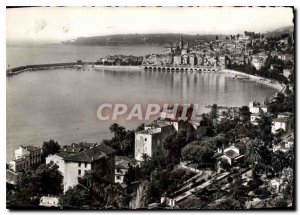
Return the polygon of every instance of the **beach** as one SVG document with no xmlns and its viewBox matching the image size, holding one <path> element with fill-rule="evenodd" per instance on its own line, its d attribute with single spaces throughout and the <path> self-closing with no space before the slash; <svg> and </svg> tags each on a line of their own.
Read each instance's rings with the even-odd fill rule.
<svg viewBox="0 0 300 215">
<path fill-rule="evenodd" d="M 280 92 L 284 90 L 285 86 L 285 85 L 273 80 L 258 76 L 254 75 L 247 74 L 242 72 L 236 71 L 234 70 L 224 69 L 219 72 L 223 72 L 225 73 L 239 76 L 246 77 L 258 83 L 264 84 L 273 88 L 274 88 Z"/>
</svg>

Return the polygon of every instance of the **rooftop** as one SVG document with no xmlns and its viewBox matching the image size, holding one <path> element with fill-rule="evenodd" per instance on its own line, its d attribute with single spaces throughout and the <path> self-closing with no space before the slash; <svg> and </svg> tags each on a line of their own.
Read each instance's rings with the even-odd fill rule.
<svg viewBox="0 0 300 215">
<path fill-rule="evenodd" d="M 282 112 L 284 113 L 279 113 L 278 116 L 287 117 L 295 116 L 294 115 L 294 114 L 290 112 Z"/>
<path fill-rule="evenodd" d="M 161 132 L 161 130 L 157 128 L 153 128 L 149 129 L 146 129 L 138 132 L 138 134 L 144 134 L 148 135 L 157 134 Z"/>
<path fill-rule="evenodd" d="M 31 152 L 41 150 L 41 148 L 34 146 L 29 146 L 31 145 L 27 146 L 21 146 L 21 147 L 26 149 L 27 150 Z"/>
<path fill-rule="evenodd" d="M 60 152 L 56 154 L 61 157 L 65 160 L 67 161 L 84 162 L 91 162 L 95 160 L 98 160 L 102 158 L 106 157 L 111 154 L 115 152 L 115 150 L 104 144 L 99 144 L 101 145 L 98 145 L 89 149 L 87 149 L 83 151 L 67 152 L 69 151 L 60 151 Z"/>
<path fill-rule="evenodd" d="M 273 122 L 277 122 L 286 123 L 291 119 L 288 117 L 283 117 L 279 118 L 273 119 Z"/>
<path fill-rule="evenodd" d="M 228 150 L 230 151 L 226 151 L 225 154 L 226 155 L 232 159 L 233 159 L 239 156 L 239 154 L 233 150 Z"/>
</svg>

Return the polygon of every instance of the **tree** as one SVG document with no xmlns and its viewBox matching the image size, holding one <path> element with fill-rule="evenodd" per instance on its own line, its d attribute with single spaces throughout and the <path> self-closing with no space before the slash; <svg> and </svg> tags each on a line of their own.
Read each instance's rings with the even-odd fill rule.
<svg viewBox="0 0 300 215">
<path fill-rule="evenodd" d="M 100 171 L 90 171 L 85 174 L 83 178 L 80 179 L 78 184 L 75 189 L 70 190 L 70 193 L 66 192 L 63 198 L 66 201 L 62 202 L 67 206 L 71 206 L 76 207 L 81 206 L 87 204 L 94 208 L 104 208 L 111 207 L 120 208 L 127 207 L 129 202 L 123 188 L 122 188 L 120 184 L 115 184 L 111 183 L 105 175 Z"/>
<path fill-rule="evenodd" d="M 79 185 L 76 185 L 75 187 L 68 189 L 66 193 L 60 199 L 60 205 L 72 208 L 72 207 L 77 208 L 79 208 L 83 206 L 89 205 L 90 201 L 90 195 L 89 190 L 85 189 L 81 189 L 83 188 Z"/>
<path fill-rule="evenodd" d="M 129 132 L 128 130 L 124 136 L 123 140 L 121 142 L 120 149 L 123 155 L 132 155 L 134 152 L 135 137 L 135 133 L 134 130 L 130 130 Z"/>
<path fill-rule="evenodd" d="M 242 106 L 239 110 L 241 116 L 244 122 L 245 121 L 249 121 L 250 119 L 251 112 L 249 111 L 249 107 L 247 106 Z"/>
<path fill-rule="evenodd" d="M 121 140 L 124 136 L 126 133 L 126 129 L 122 126 L 118 125 L 120 124 L 114 123 L 109 127 L 109 129 L 113 134 L 114 132 L 114 136 L 115 140 Z"/>
<path fill-rule="evenodd" d="M 182 157 L 184 160 L 194 162 L 202 166 L 203 164 L 205 165 L 213 163 L 213 160 L 214 150 L 206 145 L 197 145 L 193 142 L 189 144 L 182 149 Z"/>
<path fill-rule="evenodd" d="M 44 142 L 42 148 L 42 160 L 43 164 L 45 162 L 45 158 L 49 155 L 52 155 L 58 153 L 58 152 L 61 148 L 61 147 L 58 142 L 51 139 L 47 142 Z"/>
<path fill-rule="evenodd" d="M 133 209 L 137 209 L 146 207 L 146 202 L 147 188 L 149 185 L 150 184 L 146 181 L 142 181 L 139 185 L 135 193 L 135 195 L 131 201 L 130 202 L 130 208 Z"/>
<path fill-rule="evenodd" d="M 211 119 L 217 119 L 218 117 L 218 108 L 217 104 L 213 104 L 210 111 L 210 115 Z"/>
<path fill-rule="evenodd" d="M 145 124 L 143 123 L 136 128 L 136 132 L 138 132 L 144 130 L 145 126 Z"/>
<path fill-rule="evenodd" d="M 288 203 L 286 199 L 282 198 L 279 198 L 275 200 L 274 205 L 275 208 L 287 208 L 288 207 Z"/>
<path fill-rule="evenodd" d="M 256 175 L 256 168 L 257 164 L 261 162 L 262 158 L 261 152 L 259 146 L 259 141 L 257 140 L 249 142 L 248 143 L 245 156 L 246 161 L 252 165 L 253 169 L 253 177 L 257 176 Z"/>
<path fill-rule="evenodd" d="M 181 154 L 181 149 L 185 146 L 187 142 L 187 138 L 186 131 L 182 130 L 178 131 L 180 132 L 174 132 L 172 133 L 164 139 L 163 144 L 163 146 L 166 151 L 165 155 L 166 159 L 166 162 L 169 164 L 177 164 L 180 162 Z"/>
<path fill-rule="evenodd" d="M 61 194 L 63 189 L 62 185 L 63 177 L 58 169 L 58 165 L 51 163 L 49 164 L 45 164 L 41 165 L 36 169 L 27 169 L 22 173 L 18 179 L 15 189 L 15 193 L 14 197 L 11 202 L 12 206 L 24 206 L 37 205 L 39 202 L 39 198 L 44 195 L 56 195 L 56 196 Z"/>
<path fill-rule="evenodd" d="M 265 115 L 265 114 L 261 109 L 259 115 L 260 116 L 258 120 L 258 137 L 263 141 L 266 143 L 270 143 L 272 139 L 271 129 L 272 125 L 272 121 L 270 117 Z"/>
</svg>

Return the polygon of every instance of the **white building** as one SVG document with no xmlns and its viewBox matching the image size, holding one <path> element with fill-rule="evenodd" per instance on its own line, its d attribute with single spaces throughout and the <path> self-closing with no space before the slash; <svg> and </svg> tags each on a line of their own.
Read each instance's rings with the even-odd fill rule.
<svg viewBox="0 0 300 215">
<path fill-rule="evenodd" d="M 42 196 L 40 199 L 40 204 L 38 205 L 45 207 L 58 207 L 60 206 L 59 201 L 59 197 L 51 196 Z"/>
<path fill-rule="evenodd" d="M 284 140 L 278 145 L 273 145 L 273 152 L 279 151 L 286 152 L 293 148 L 294 144 L 294 139 L 292 138 L 288 138 L 290 139 Z"/>
<path fill-rule="evenodd" d="M 241 155 L 240 152 L 239 148 L 235 147 L 237 146 L 232 145 L 224 149 L 222 154 L 223 154 L 220 158 L 227 160 L 230 165 L 231 165 L 235 164 L 238 160 L 242 158 L 245 155 Z M 221 152 L 220 150 L 219 153 Z"/>
<path fill-rule="evenodd" d="M 52 162 L 57 165 L 58 165 L 59 169 L 63 176 L 63 189 L 65 193 L 69 188 L 76 186 L 78 183 L 80 178 L 84 176 L 88 171 L 95 171 L 101 173 L 113 182 L 114 182 L 114 170 L 115 172 L 114 163 L 114 156 L 115 150 L 109 147 L 104 144 L 101 144 L 94 147 L 88 149 L 84 149 L 80 151 L 75 150 L 61 151 L 54 155 L 49 155 L 46 159 L 47 164 Z"/>
<path fill-rule="evenodd" d="M 165 137 L 169 135 L 174 129 L 173 125 L 160 121 L 159 121 L 152 123 L 153 124 L 146 125 L 144 130 L 135 133 L 135 159 L 138 161 L 143 161 L 143 155 L 145 154 L 149 156 L 150 157 L 155 156 L 159 156 L 163 152 L 163 148 L 162 143 Z"/>
<path fill-rule="evenodd" d="M 120 184 L 124 183 L 124 177 L 128 171 L 129 168 L 132 163 L 132 160 L 129 158 L 125 156 L 116 156 L 115 159 L 115 183 L 120 183 Z"/>
<path fill-rule="evenodd" d="M 40 164 L 41 160 L 41 156 L 42 152 L 41 148 L 33 146 L 20 146 L 19 148 L 15 150 L 15 159 L 14 159 L 11 161 L 9 163 L 11 169 L 16 172 L 21 171 L 29 167 L 31 167 Z"/>
<path fill-rule="evenodd" d="M 260 108 L 263 112 L 267 113 L 268 111 L 268 110 L 267 106 L 259 104 L 259 103 L 254 101 L 254 102 L 252 101 L 250 102 L 249 103 L 249 111 L 254 114 L 256 114 L 260 112 Z"/>
<path fill-rule="evenodd" d="M 290 69 L 283 69 L 283 74 L 286 78 L 290 78 L 288 77 L 292 74 L 292 70 Z"/>
<path fill-rule="evenodd" d="M 264 61 L 263 63 L 260 59 L 254 58 L 254 60 L 253 58 L 251 62 L 252 64 L 257 70 L 262 69 L 260 68 L 264 65 Z"/>
<path fill-rule="evenodd" d="M 260 114 L 258 113 L 252 113 L 250 116 L 250 122 L 254 125 L 258 125 L 258 121 L 260 118 Z"/>
<path fill-rule="evenodd" d="M 158 129 L 149 129 L 142 131 L 139 132 L 135 134 L 135 159 L 138 161 L 143 161 L 143 155 L 145 154 L 149 156 L 150 157 L 154 156 L 158 156 L 162 151 L 161 128 L 156 128 Z"/>
<path fill-rule="evenodd" d="M 293 113 L 287 112 L 283 113 L 278 114 L 278 118 L 274 119 L 273 118 L 272 125 L 272 133 L 275 134 L 279 129 L 283 129 L 286 132 L 290 132 L 292 126 L 293 118 Z"/>
</svg>

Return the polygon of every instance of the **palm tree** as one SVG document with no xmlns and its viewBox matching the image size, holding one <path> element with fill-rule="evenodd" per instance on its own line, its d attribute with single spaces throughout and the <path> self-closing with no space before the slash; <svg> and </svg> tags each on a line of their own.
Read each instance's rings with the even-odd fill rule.
<svg viewBox="0 0 300 215">
<path fill-rule="evenodd" d="M 116 123 L 113 123 L 109 128 L 109 131 L 110 129 L 111 133 L 114 133 L 114 138 L 117 139 L 118 133 L 120 129 L 120 125 Z"/>
<path fill-rule="evenodd" d="M 132 200 L 130 203 L 130 207 L 131 209 L 135 209 L 142 208 L 146 206 L 146 197 L 147 189 L 148 185 L 149 185 L 147 181 L 142 181 L 139 185 L 136 191 L 136 195 Z"/>
<path fill-rule="evenodd" d="M 246 160 L 250 163 L 253 168 L 253 177 L 254 177 L 256 172 L 255 172 L 258 162 L 259 164 L 262 160 L 262 157 L 260 148 L 259 147 L 259 143 L 257 139 L 253 141 L 248 143 L 245 156 Z"/>
<path fill-rule="evenodd" d="M 281 152 L 275 152 L 277 153 L 273 153 L 273 155 L 271 161 L 273 169 L 276 171 L 280 178 L 281 175 L 281 172 L 284 167 L 288 166 L 288 159 L 287 161 L 286 155 Z"/>
</svg>

